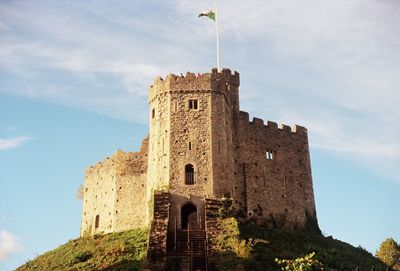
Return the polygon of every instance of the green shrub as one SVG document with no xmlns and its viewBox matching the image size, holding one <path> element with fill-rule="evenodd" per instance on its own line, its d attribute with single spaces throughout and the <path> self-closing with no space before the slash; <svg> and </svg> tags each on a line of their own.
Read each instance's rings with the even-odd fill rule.
<svg viewBox="0 0 400 271">
<path fill-rule="evenodd" d="M 276 258 L 275 260 L 278 264 L 282 265 L 281 270 L 286 271 L 304 271 L 319 270 L 323 270 L 322 265 L 319 261 L 313 258 L 315 254 L 314 252 L 311 253 L 303 257 L 297 258 L 293 260 L 282 259 L 278 259 Z"/>
</svg>

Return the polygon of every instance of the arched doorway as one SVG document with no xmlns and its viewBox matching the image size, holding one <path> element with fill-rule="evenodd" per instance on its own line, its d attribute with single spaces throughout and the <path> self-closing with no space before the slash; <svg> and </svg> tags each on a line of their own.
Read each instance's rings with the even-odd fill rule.
<svg viewBox="0 0 400 271">
<path fill-rule="evenodd" d="M 191 203 L 187 203 L 181 207 L 181 229 L 186 229 L 190 228 L 191 230 L 196 229 L 198 229 L 197 214 L 197 207 Z"/>
</svg>

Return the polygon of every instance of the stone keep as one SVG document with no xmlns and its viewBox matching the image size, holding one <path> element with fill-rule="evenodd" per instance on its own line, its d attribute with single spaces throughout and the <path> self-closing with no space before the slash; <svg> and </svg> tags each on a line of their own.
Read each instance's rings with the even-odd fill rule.
<svg viewBox="0 0 400 271">
<path fill-rule="evenodd" d="M 149 89 L 148 97 L 149 107 L 149 135 L 143 142 L 139 152 L 127 153 L 119 150 L 111 157 L 87 169 L 84 183 L 83 212 L 81 235 L 121 231 L 149 225 L 152 217 L 152 204 L 154 191 L 168 191 L 170 195 L 169 217 L 168 228 L 185 228 L 189 227 L 203 229 L 205 224 L 205 199 L 218 199 L 229 195 L 233 200 L 234 207 L 243 219 L 253 219 L 261 224 L 279 220 L 284 227 L 304 226 L 308 219 L 316 219 L 307 130 L 297 124 L 294 128 L 284 125 L 280 128 L 276 123 L 255 118 L 250 122 L 248 113 L 239 110 L 239 74 L 224 68 L 221 73 L 214 69 L 210 73 L 198 74 L 188 73 L 184 76 L 169 75 L 164 79 L 157 77 Z"/>
</svg>

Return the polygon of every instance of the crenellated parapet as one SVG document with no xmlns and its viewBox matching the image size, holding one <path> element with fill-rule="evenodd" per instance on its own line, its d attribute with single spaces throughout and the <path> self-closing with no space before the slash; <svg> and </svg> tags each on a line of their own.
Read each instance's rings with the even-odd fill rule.
<svg viewBox="0 0 400 271">
<path fill-rule="evenodd" d="M 221 81 L 231 85 L 237 87 L 241 84 L 240 83 L 239 73 L 235 71 L 232 73 L 233 72 L 229 69 L 222 69 L 222 71 L 218 72 L 217 69 L 213 68 L 211 73 L 213 81 L 216 82 L 217 82 Z"/>
<path fill-rule="evenodd" d="M 160 95 L 164 95 L 171 92 L 210 92 L 214 91 L 219 92 L 224 92 L 228 94 L 233 91 L 236 91 L 240 83 L 239 75 L 236 71 L 233 73 L 228 69 L 224 69 L 221 71 L 217 71 L 217 69 L 212 69 L 211 73 L 194 73 L 188 72 L 184 75 L 168 74 L 164 79 L 159 76 L 153 82 L 148 91 L 149 103 L 156 97 Z"/>
<path fill-rule="evenodd" d="M 294 125 L 293 127 L 283 124 L 278 125 L 276 122 L 271 121 L 267 121 L 267 124 L 265 124 L 264 120 L 259 118 L 253 117 L 252 121 L 250 121 L 248 112 L 240 111 L 239 114 L 239 125 L 244 128 L 244 126 L 250 126 L 259 128 L 263 129 L 267 129 L 271 131 L 275 131 L 283 133 L 290 134 L 307 135 L 307 130 L 304 126 Z"/>
</svg>

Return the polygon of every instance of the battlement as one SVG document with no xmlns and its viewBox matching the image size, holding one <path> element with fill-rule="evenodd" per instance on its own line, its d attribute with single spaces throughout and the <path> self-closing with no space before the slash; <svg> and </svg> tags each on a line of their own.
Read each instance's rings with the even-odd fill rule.
<svg viewBox="0 0 400 271">
<path fill-rule="evenodd" d="M 211 70 L 211 73 L 196 73 L 187 72 L 185 75 L 181 74 L 182 75 L 168 74 L 164 79 L 160 76 L 155 79 L 148 90 L 149 100 L 150 101 L 156 96 L 162 94 L 170 92 L 178 92 L 189 91 L 193 92 L 212 91 L 230 91 L 230 87 L 220 88 L 221 84 L 225 84 L 227 86 L 233 86 L 236 88 L 240 85 L 239 74 L 240 73 L 236 72 L 232 73 L 230 69 L 222 69 L 222 71 L 218 71 L 215 68 Z"/>
<path fill-rule="evenodd" d="M 255 127 L 263 128 L 271 130 L 275 130 L 281 132 L 291 134 L 289 133 L 302 135 L 307 134 L 307 130 L 304 126 L 294 125 L 293 127 L 283 124 L 278 125 L 276 122 L 271 121 L 267 121 L 267 122 L 266 126 L 264 120 L 259 118 L 253 117 L 252 121 L 249 120 L 249 113 L 244 111 L 239 111 L 239 118 L 241 125 L 247 124 L 247 125 Z"/>
<path fill-rule="evenodd" d="M 222 80 L 222 81 L 235 86 L 238 87 L 240 84 L 240 78 L 239 73 L 235 71 L 232 73 L 230 69 L 225 69 L 227 68 L 222 69 L 222 71 L 218 72 L 218 70 L 214 68 L 211 73 L 212 77 L 213 80 L 218 81 Z"/>
</svg>

